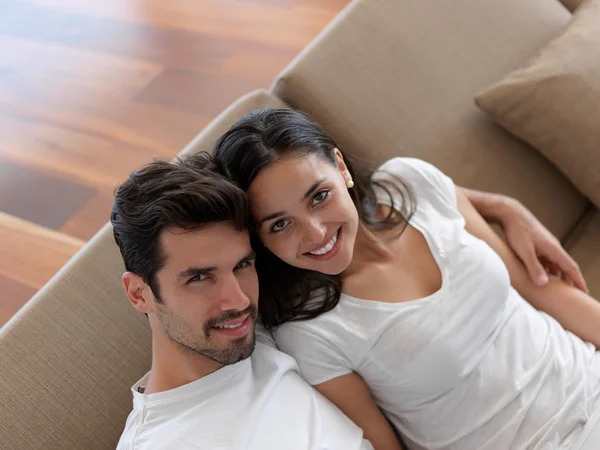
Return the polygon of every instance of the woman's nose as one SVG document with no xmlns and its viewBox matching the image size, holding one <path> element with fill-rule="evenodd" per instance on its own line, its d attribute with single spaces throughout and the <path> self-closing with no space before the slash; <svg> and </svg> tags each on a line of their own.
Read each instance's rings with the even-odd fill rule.
<svg viewBox="0 0 600 450">
<path fill-rule="evenodd" d="M 327 228 L 324 223 L 318 220 L 308 220 L 305 226 L 305 239 L 311 242 L 316 244 L 321 243 L 325 239 L 326 235 Z"/>
</svg>

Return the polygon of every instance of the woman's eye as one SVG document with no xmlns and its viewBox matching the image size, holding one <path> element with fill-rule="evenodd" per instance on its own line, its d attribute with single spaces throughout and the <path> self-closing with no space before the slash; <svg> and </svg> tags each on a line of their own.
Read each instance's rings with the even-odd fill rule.
<svg viewBox="0 0 600 450">
<path fill-rule="evenodd" d="M 326 200 L 330 193 L 330 191 L 328 190 L 325 190 L 321 191 L 316 194 L 315 195 L 312 200 L 312 206 L 314 206 L 321 203 Z"/>
<path fill-rule="evenodd" d="M 289 223 L 289 221 L 285 220 L 280 220 L 276 222 L 271 226 L 271 232 L 279 232 L 283 230 Z"/>
</svg>

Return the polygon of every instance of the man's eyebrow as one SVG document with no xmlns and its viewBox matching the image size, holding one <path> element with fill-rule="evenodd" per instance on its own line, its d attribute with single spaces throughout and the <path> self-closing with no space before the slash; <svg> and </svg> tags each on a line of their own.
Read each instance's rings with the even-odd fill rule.
<svg viewBox="0 0 600 450">
<path fill-rule="evenodd" d="M 318 188 L 327 178 L 323 177 L 312 185 L 303 196 L 301 201 L 304 201 L 312 195 Z M 274 213 L 264 217 L 259 221 L 259 226 L 262 226 L 263 223 L 277 218 L 286 214 L 286 211 L 281 211 Z"/>
<path fill-rule="evenodd" d="M 210 267 L 190 267 L 180 272 L 177 276 L 178 279 L 186 278 L 190 278 L 194 276 L 201 275 L 208 273 L 213 272 L 217 269 L 214 265 Z"/>
<path fill-rule="evenodd" d="M 217 270 L 217 266 L 211 266 L 209 267 L 190 267 L 180 272 L 177 276 L 178 279 L 182 279 L 189 278 L 199 275 L 203 275 Z M 256 259 L 256 254 L 254 250 L 251 250 L 248 254 L 238 261 L 236 265 L 239 265 L 252 260 Z"/>
</svg>

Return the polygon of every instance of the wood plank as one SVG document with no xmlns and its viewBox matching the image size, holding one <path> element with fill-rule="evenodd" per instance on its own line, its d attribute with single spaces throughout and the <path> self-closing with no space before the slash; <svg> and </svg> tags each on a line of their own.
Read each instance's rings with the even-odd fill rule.
<svg viewBox="0 0 600 450">
<path fill-rule="evenodd" d="M 113 201 L 113 197 L 103 193 L 99 193 L 89 201 L 60 228 L 61 232 L 70 236 L 87 241 L 109 220 Z"/>
<path fill-rule="evenodd" d="M 86 242 L 9 215 L 0 211 L 0 260 L 0 275 L 36 290 L 42 287 Z"/>
<path fill-rule="evenodd" d="M 134 102 L 116 92 L 104 92 L 100 90 L 84 88 L 62 83 L 57 80 L 52 81 L 14 77 L 0 73 L 0 113 L 11 118 L 39 123 L 47 123 L 63 128 L 96 136 L 102 139 L 148 149 L 154 154 L 171 155 L 183 147 L 210 121 L 212 117 L 164 109 L 150 105 L 145 105 Z"/>
<path fill-rule="evenodd" d="M 110 93 L 128 98 L 133 97 L 163 70 L 162 66 L 149 62 L 107 54 L 93 53 L 63 46 L 4 35 L 0 35 L 0 46 L 2 53 L 0 60 L 0 80 L 7 78 L 17 79 L 24 84 L 37 84 L 44 86 L 49 84 L 52 89 L 66 90 L 74 87 L 78 87 Z"/>
<path fill-rule="evenodd" d="M 83 0 L 76 2 L 72 0 L 33 0 L 34 5 L 45 10 L 82 15 L 148 25 L 161 28 L 179 29 L 219 36 L 235 37 L 265 44 L 279 42 L 291 47 L 301 48 L 321 30 L 340 10 L 348 4 L 350 0 L 287 0 L 229 0 L 225 1 L 209 0 L 199 1 L 195 0 L 179 1 L 175 3 L 161 0 L 146 0 L 134 8 L 128 2 Z"/>
<path fill-rule="evenodd" d="M 151 61 L 167 67 L 182 69 L 200 69 L 219 64 L 234 51 L 272 52 L 298 50 L 298 45 L 290 46 L 279 40 L 268 43 L 258 43 L 250 39 L 238 39 L 182 29 L 160 28 L 144 24 L 138 24 L 87 16 L 79 14 L 68 15 L 36 8 L 28 3 L 0 3 L 0 34 L 57 44 L 79 49 Z"/>
<path fill-rule="evenodd" d="M 58 229 L 75 213 L 97 193 L 89 187 L 78 184 L 23 166 L 0 160 L 0 211 L 7 213 L 48 228 Z"/>
<path fill-rule="evenodd" d="M 152 104 L 181 111 L 189 111 L 195 113 L 213 116 L 217 114 L 242 95 L 250 91 L 263 87 L 260 83 L 221 74 L 214 75 L 195 71 L 167 69 L 150 83 L 136 98 L 137 101 L 147 104 Z"/>
<path fill-rule="evenodd" d="M 27 120 L 19 117 L 9 117 L 3 114 L 0 118 L 0 134 L 3 138 L 0 142 L 0 158 L 22 165 L 27 165 L 41 171 L 53 173 L 62 178 L 71 180 L 108 194 L 112 193 L 115 186 L 124 180 L 133 169 L 138 167 L 156 156 L 165 156 L 151 150 L 120 142 L 116 142 L 101 136 L 40 121 Z M 177 152 L 173 148 L 172 155 Z"/>
<path fill-rule="evenodd" d="M 4 276 L 0 275 L 0 291 L 2 294 L 0 298 L 0 328 L 33 296 L 37 290 L 24 285 L 8 278 Z"/>
</svg>

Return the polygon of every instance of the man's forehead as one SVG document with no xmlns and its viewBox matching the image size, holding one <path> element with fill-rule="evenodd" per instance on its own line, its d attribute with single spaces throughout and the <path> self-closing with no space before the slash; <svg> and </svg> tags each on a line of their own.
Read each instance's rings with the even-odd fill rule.
<svg viewBox="0 0 600 450">
<path fill-rule="evenodd" d="M 234 263 L 248 254 L 251 249 L 248 230 L 237 230 L 231 225 L 227 223 L 211 224 L 196 230 L 187 230 L 180 228 L 171 228 L 162 232 L 160 242 L 162 252 L 166 259 L 167 265 L 175 265 L 184 270 L 190 265 L 205 265 L 216 266 L 229 263 Z"/>
</svg>

